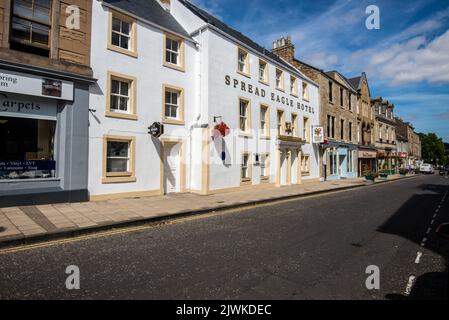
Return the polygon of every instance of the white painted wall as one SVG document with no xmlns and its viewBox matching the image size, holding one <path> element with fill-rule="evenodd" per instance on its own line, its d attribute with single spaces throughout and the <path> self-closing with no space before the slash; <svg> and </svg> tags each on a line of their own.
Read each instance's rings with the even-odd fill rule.
<svg viewBox="0 0 449 320">
<path fill-rule="evenodd" d="M 185 126 L 165 125 L 165 137 L 181 137 L 187 139 L 187 158 L 190 159 L 190 134 L 189 127 L 195 121 L 196 104 L 198 97 L 195 90 L 198 72 L 197 67 L 197 50 L 192 42 L 185 41 L 185 58 L 186 72 L 181 72 L 163 66 L 163 32 L 138 20 L 137 25 L 137 47 L 138 59 L 107 49 L 108 19 L 108 9 L 97 1 L 93 1 L 92 24 L 92 51 L 91 58 L 94 77 L 98 79 L 98 84 L 91 88 L 90 99 L 90 108 L 97 111 L 89 117 L 89 190 L 91 195 L 95 195 L 156 190 L 160 189 L 159 142 L 151 138 L 147 129 L 153 122 L 162 122 L 162 85 L 167 84 L 184 88 L 185 100 Z M 116 135 L 136 137 L 136 171 L 137 183 L 102 184 L 102 163 L 103 135 Z M 137 78 L 137 121 L 116 119 L 105 117 L 107 74 L 108 70 L 132 76 Z"/>
</svg>

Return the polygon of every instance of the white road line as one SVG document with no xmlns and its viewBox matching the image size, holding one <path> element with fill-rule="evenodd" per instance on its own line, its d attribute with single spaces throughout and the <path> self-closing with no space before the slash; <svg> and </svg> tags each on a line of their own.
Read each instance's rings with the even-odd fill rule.
<svg viewBox="0 0 449 320">
<path fill-rule="evenodd" d="M 437 214 L 436 214 L 433 216 L 434 220 L 437 216 Z"/>
<path fill-rule="evenodd" d="M 420 262 L 420 260 L 422 256 L 422 252 L 418 252 L 417 255 L 417 257 L 415 261 L 415 264 L 419 264 Z"/>
<path fill-rule="evenodd" d="M 435 219 L 434 218 L 431 222 L 431 226 L 432 225 L 435 223 Z"/>
<path fill-rule="evenodd" d="M 428 238 L 425 238 L 422 240 L 421 247 L 424 247 L 426 245 L 427 239 Z"/>
<path fill-rule="evenodd" d="M 414 276 L 410 276 L 405 292 L 405 295 L 408 296 L 411 294 L 411 291 L 413 287 L 414 283 L 416 279 L 416 277 Z"/>
<path fill-rule="evenodd" d="M 426 233 L 428 235 L 429 235 L 432 229 L 430 228 L 429 227 Z"/>
</svg>

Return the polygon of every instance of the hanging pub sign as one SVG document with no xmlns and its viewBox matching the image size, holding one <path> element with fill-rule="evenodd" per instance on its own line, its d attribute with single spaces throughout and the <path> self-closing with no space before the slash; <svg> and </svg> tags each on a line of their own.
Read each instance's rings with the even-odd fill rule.
<svg viewBox="0 0 449 320">
<path fill-rule="evenodd" d="M 4 92 L 22 94 L 41 97 L 64 100 L 73 101 L 74 97 L 74 86 L 73 82 L 62 80 L 48 78 L 6 70 L 0 69 L 0 92 Z"/>
<path fill-rule="evenodd" d="M 148 128 L 149 132 L 148 133 L 155 138 L 157 138 L 161 137 L 164 133 L 164 127 L 161 123 L 157 122 L 155 122 Z"/>
<path fill-rule="evenodd" d="M 319 144 L 325 143 L 324 142 L 324 128 L 321 126 L 312 126 L 312 143 Z"/>
</svg>

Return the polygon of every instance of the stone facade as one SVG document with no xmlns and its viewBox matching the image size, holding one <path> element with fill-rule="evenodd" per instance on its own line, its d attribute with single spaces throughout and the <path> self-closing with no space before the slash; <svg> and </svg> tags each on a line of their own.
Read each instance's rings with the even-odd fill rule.
<svg viewBox="0 0 449 320">
<path fill-rule="evenodd" d="M 396 170 L 398 161 L 397 152 L 396 125 L 396 121 L 394 117 L 394 105 L 387 101 L 379 97 L 372 100 L 372 107 L 374 108 L 375 120 L 375 125 L 374 129 L 375 135 L 375 143 L 378 154 L 378 163 L 377 165 L 379 170 Z"/>
<path fill-rule="evenodd" d="M 357 116 L 356 112 L 357 98 L 357 92 L 343 75 L 336 71 L 326 72 L 303 62 L 295 58 L 295 49 L 290 37 L 286 37 L 274 42 L 273 48 L 273 52 L 297 68 L 306 76 L 316 82 L 319 86 L 320 112 L 320 123 L 324 128 L 325 140 L 328 142 L 322 146 L 321 155 L 325 159 L 321 166 L 321 177 L 328 178 L 344 178 L 356 176 L 356 156 L 354 151 L 357 144 Z"/>
<path fill-rule="evenodd" d="M 404 137 L 407 141 L 407 156 L 406 165 L 412 166 L 416 168 L 422 160 L 421 149 L 421 141 L 419 135 L 415 132 L 412 124 L 408 122 L 404 122 L 401 118 L 396 118 L 396 132 L 398 136 Z"/>
<path fill-rule="evenodd" d="M 0 0 L 0 16 L 1 20 L 0 29 L 0 60 L 46 68 L 64 72 L 74 73 L 86 76 L 92 76 L 92 71 L 90 67 L 91 11 L 92 0 L 52 0 L 52 6 L 50 27 L 49 52 L 48 57 L 18 50 L 11 50 L 10 33 L 12 0 Z M 66 20 L 72 12 L 66 9 L 70 6 L 78 6 L 80 13 L 80 30 L 75 30 L 66 28 Z"/>
</svg>

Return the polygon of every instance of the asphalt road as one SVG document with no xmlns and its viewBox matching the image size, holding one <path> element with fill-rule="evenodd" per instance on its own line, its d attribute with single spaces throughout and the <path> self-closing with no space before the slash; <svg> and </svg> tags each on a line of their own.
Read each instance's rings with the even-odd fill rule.
<svg viewBox="0 0 449 320">
<path fill-rule="evenodd" d="M 436 225 L 449 220 L 449 195 L 442 201 L 449 188 L 449 179 L 435 175 L 419 177 L 358 189 L 206 216 L 148 228 L 138 231 L 112 235 L 0 254 L 0 299 L 7 299 L 96 299 L 353 299 L 442 299 L 446 297 L 447 263 L 449 256 L 449 242 L 435 234 Z M 77 265 L 80 271 L 80 290 L 66 290 L 66 267 L 70 265 Z M 366 268 L 373 265 L 380 270 L 380 289 L 368 290 L 365 284 L 367 277 Z"/>
</svg>

